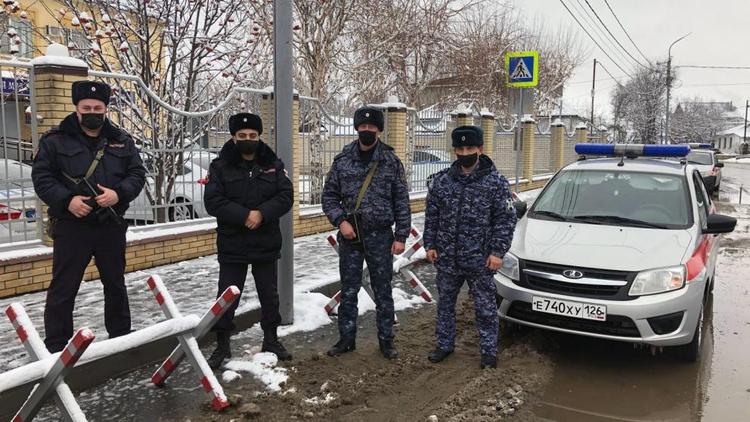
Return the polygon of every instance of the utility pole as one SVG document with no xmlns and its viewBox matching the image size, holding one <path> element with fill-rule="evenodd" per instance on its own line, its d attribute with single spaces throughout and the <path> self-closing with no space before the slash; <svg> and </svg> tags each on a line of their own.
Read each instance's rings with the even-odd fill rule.
<svg viewBox="0 0 750 422">
<path fill-rule="evenodd" d="M 293 147 L 292 143 L 293 135 L 292 119 L 293 97 L 293 88 L 292 13 L 292 0 L 276 0 L 274 4 L 274 90 L 276 127 L 275 128 L 277 154 L 287 166 L 288 177 L 292 180 L 297 176 L 293 171 Z M 282 246 L 278 272 L 279 309 L 283 324 L 292 324 L 294 320 L 293 298 L 294 262 L 294 240 L 292 215 L 291 211 L 281 218 Z"/>
<path fill-rule="evenodd" d="M 670 105 L 671 76 L 671 49 L 675 44 L 689 35 L 691 34 L 689 33 L 674 41 L 669 47 L 668 52 L 666 83 L 667 92 L 666 93 L 666 113 L 664 134 L 664 138 L 663 143 L 667 143 L 669 139 L 669 127 Z"/>
<path fill-rule="evenodd" d="M 591 106 L 590 121 L 592 129 L 592 133 L 595 129 L 594 122 L 594 109 L 595 89 L 596 73 L 597 59 L 594 57 L 593 66 L 592 86 L 591 93 Z"/>
<path fill-rule="evenodd" d="M 747 136 L 748 116 L 748 108 L 750 108 L 750 100 L 746 100 L 746 106 L 744 124 L 743 143 L 744 145 L 747 141 Z M 742 152 L 742 145 L 740 148 L 740 152 Z"/>
</svg>

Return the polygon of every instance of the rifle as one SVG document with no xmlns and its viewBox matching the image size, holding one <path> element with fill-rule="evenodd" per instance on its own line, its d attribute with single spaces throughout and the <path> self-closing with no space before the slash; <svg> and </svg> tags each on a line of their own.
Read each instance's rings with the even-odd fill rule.
<svg viewBox="0 0 750 422">
<path fill-rule="evenodd" d="M 117 224 L 121 226 L 126 225 L 124 219 L 121 218 L 114 209 L 110 206 L 105 208 L 111 213 L 112 217 Z M 81 180 L 88 188 L 94 197 L 99 196 L 100 193 L 90 183 L 84 176 Z M 95 200 L 92 197 L 91 201 L 94 201 L 94 204 L 96 204 Z M 104 208 L 100 206 L 99 210 L 104 210 Z M 92 206 L 90 203 L 86 205 Z"/>
</svg>

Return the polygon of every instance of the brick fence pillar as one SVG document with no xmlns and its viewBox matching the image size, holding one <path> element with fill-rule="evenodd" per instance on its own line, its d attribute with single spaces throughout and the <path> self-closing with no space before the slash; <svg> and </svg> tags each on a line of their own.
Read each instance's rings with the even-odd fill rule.
<svg viewBox="0 0 750 422">
<path fill-rule="evenodd" d="M 523 141 L 522 145 L 523 169 L 522 177 L 528 180 L 528 183 L 531 183 L 534 175 L 534 162 L 535 138 L 536 122 L 530 116 L 526 116 L 522 121 L 522 137 Z"/>
<path fill-rule="evenodd" d="M 588 142 L 588 129 L 585 123 L 580 123 L 576 126 L 575 131 L 575 135 L 577 144 L 578 143 L 584 143 Z"/>
<path fill-rule="evenodd" d="M 412 160 L 408 155 L 407 142 L 407 108 L 405 104 L 397 102 L 390 102 L 385 104 L 381 105 L 383 111 L 385 115 L 385 129 L 384 137 L 389 146 L 393 147 L 395 152 L 407 169 Z"/>
<path fill-rule="evenodd" d="M 485 108 L 481 112 L 481 127 L 484 133 L 484 154 L 490 157 L 494 161 L 496 161 L 494 145 L 495 133 L 495 115 Z"/>
<path fill-rule="evenodd" d="M 275 136 L 275 103 L 273 87 L 267 87 L 264 94 L 261 95 L 260 108 L 259 112 L 263 123 L 263 127 L 264 131 L 263 136 L 264 141 L 268 143 L 274 151 L 276 151 Z M 292 129 L 296 131 L 297 126 Z"/>
<path fill-rule="evenodd" d="M 48 48 L 45 56 L 32 60 L 34 80 L 32 94 L 36 103 L 37 114 L 41 117 L 37 124 L 37 138 L 60 123 L 66 116 L 75 111 L 75 107 L 72 101 L 71 84 L 77 81 L 87 79 L 88 75 L 88 67 L 84 61 L 70 58 L 67 47 L 57 44 L 51 44 Z M 48 225 L 47 206 L 42 204 L 41 208 L 37 208 L 38 212 L 37 229 L 41 239 L 48 246 L 52 244 L 52 240 L 47 236 L 46 229 Z M 38 149 L 38 144 L 34 146 L 34 150 Z"/>
<path fill-rule="evenodd" d="M 554 171 L 561 169 L 564 165 L 564 149 L 566 134 L 565 125 L 560 119 L 556 119 L 551 125 L 551 164 Z"/>
</svg>

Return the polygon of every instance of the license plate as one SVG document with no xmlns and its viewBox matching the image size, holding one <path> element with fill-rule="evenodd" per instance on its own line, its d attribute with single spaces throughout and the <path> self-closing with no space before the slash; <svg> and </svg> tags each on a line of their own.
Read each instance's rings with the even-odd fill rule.
<svg viewBox="0 0 750 422">
<path fill-rule="evenodd" d="M 548 298 L 540 297 L 533 297 L 532 302 L 532 309 L 535 311 L 590 320 L 602 321 L 606 321 L 606 306 L 602 305 L 574 302 Z"/>
</svg>

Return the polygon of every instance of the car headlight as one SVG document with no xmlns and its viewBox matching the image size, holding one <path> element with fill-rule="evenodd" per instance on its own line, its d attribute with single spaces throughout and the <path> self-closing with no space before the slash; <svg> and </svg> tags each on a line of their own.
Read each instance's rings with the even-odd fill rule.
<svg viewBox="0 0 750 422">
<path fill-rule="evenodd" d="M 685 266 L 676 266 L 645 271 L 640 272 L 635 278 L 632 284 L 629 294 L 631 296 L 637 296 L 655 294 L 675 290 L 682 288 L 685 282 Z"/>
<path fill-rule="evenodd" d="M 502 264 L 499 270 L 501 274 L 513 280 L 517 281 L 520 279 L 519 274 L 519 261 L 517 257 L 512 254 L 508 252 L 505 255 L 502 260 Z"/>
</svg>

